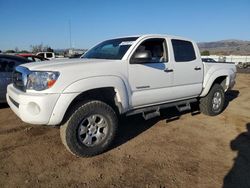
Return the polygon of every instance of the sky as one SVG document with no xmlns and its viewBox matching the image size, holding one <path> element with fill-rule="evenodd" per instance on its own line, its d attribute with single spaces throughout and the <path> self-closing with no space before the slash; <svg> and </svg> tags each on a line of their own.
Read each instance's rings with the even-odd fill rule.
<svg viewBox="0 0 250 188">
<path fill-rule="evenodd" d="M 142 34 L 167 34 L 187 37 L 199 42 L 215 41 L 229 39 L 250 40 L 250 0 L 174 0 L 170 1 L 166 0 L 65 0 L 0 0 L 0 51 L 17 48 L 24 50 L 30 50 L 30 45 L 36 45 L 41 44 L 48 45 L 55 49 L 70 48 L 70 27 L 71 29 L 71 46 L 75 48 L 88 48 L 103 40 L 115 37 Z"/>
</svg>

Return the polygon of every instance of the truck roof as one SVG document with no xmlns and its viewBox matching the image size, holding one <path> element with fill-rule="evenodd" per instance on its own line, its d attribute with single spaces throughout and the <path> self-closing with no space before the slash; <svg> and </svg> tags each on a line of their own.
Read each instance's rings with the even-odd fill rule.
<svg viewBox="0 0 250 188">
<path fill-rule="evenodd" d="M 120 38 L 135 37 L 141 38 L 152 37 L 162 37 L 171 38 L 185 40 L 192 41 L 194 40 L 184 37 L 182 37 L 173 35 L 163 34 L 143 34 L 139 35 L 134 35 L 124 36 L 116 37 L 113 39 Z"/>
</svg>

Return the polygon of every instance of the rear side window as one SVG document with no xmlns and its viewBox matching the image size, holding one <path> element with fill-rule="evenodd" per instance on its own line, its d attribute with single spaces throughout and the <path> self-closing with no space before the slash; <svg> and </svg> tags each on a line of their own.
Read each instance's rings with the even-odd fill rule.
<svg viewBox="0 0 250 188">
<path fill-rule="evenodd" d="M 0 72 L 6 72 L 7 62 L 7 61 L 1 58 L 0 59 Z"/>
<path fill-rule="evenodd" d="M 173 39 L 171 39 L 174 53 L 175 61 L 178 62 L 186 62 L 191 61 L 196 59 L 194 48 L 192 43 L 188 41 Z"/>
<path fill-rule="evenodd" d="M 16 62 L 10 59 L 4 58 L 0 58 L 0 72 L 13 72 L 14 70 L 15 65 L 16 67 Z"/>
<path fill-rule="evenodd" d="M 52 53 L 48 53 L 46 54 L 47 58 L 52 58 L 53 57 Z"/>
</svg>

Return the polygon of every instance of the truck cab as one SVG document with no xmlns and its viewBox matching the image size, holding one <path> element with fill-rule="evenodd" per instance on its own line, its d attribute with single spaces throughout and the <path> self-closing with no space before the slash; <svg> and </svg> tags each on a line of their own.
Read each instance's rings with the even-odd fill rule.
<svg viewBox="0 0 250 188">
<path fill-rule="evenodd" d="M 168 101 L 174 101 L 177 99 L 182 99 L 195 97 L 199 95 L 202 89 L 203 75 L 203 65 L 200 59 L 199 51 L 196 45 L 188 40 L 178 38 L 160 37 L 152 37 L 150 36 L 137 43 L 134 50 L 128 58 L 130 59 L 128 69 L 129 77 L 129 81 L 132 91 L 132 106 L 140 106 L 149 105 L 153 103 L 160 103 Z M 137 60 L 137 58 L 140 54 L 142 49 L 144 49 L 144 53 L 148 53 L 148 58 Z"/>
</svg>

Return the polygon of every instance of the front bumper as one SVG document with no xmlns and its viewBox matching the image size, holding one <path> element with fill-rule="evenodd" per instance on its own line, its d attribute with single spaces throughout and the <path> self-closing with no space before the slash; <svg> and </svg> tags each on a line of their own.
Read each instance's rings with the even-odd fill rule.
<svg viewBox="0 0 250 188">
<path fill-rule="evenodd" d="M 11 84 L 12 85 L 8 85 L 6 97 L 8 103 L 11 108 L 19 118 L 23 121 L 27 123 L 34 124 L 49 124 L 50 119 L 57 101 L 59 99 L 60 95 L 61 94 L 50 94 L 26 93 L 21 91 L 17 89 Z"/>
</svg>

